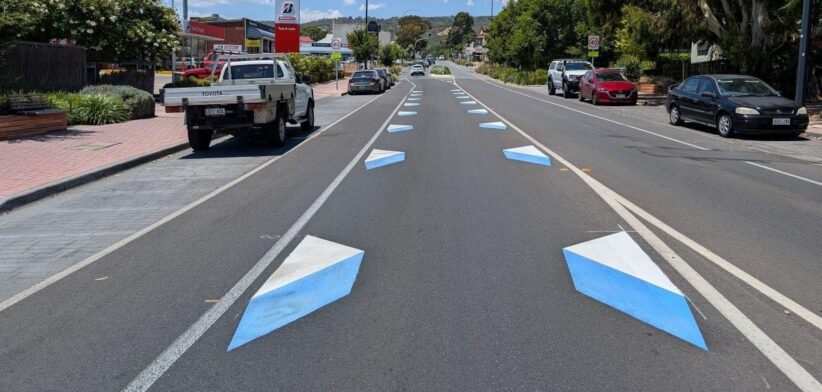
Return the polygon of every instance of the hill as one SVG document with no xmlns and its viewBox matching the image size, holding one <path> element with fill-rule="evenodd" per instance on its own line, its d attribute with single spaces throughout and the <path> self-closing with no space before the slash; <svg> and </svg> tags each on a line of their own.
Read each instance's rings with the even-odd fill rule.
<svg viewBox="0 0 822 392">
<path fill-rule="evenodd" d="M 334 22 L 339 23 L 361 23 L 365 26 L 364 18 L 360 17 L 342 17 L 333 19 L 322 19 L 303 24 L 304 26 L 313 25 L 320 26 L 330 31 Z M 448 28 L 450 28 L 453 22 L 453 16 L 441 16 L 437 17 L 420 17 L 430 22 L 432 27 L 433 32 L 438 33 Z M 398 29 L 398 22 L 400 17 L 392 17 L 390 18 L 369 18 L 369 21 L 374 20 L 381 26 L 383 31 L 390 31 L 395 34 Z M 478 33 L 481 28 L 487 27 L 490 23 L 490 16 L 474 16 L 474 28 Z"/>
</svg>

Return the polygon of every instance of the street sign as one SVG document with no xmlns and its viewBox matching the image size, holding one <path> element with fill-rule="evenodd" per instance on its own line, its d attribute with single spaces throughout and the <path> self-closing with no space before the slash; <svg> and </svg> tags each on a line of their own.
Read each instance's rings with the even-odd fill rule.
<svg viewBox="0 0 822 392">
<path fill-rule="evenodd" d="M 232 53 L 240 53 L 244 50 L 242 45 L 227 44 L 215 44 L 213 48 L 216 51 Z"/>
<path fill-rule="evenodd" d="M 340 49 L 342 45 L 342 41 L 340 38 L 336 38 L 332 40 L 331 45 L 332 49 L 336 50 L 340 50 Z"/>
<path fill-rule="evenodd" d="M 300 0 L 276 0 L 275 4 L 277 11 L 275 25 L 275 37 L 274 44 L 276 52 L 285 53 L 297 53 L 301 50 L 299 49 L 300 25 Z"/>
<path fill-rule="evenodd" d="M 338 60 L 340 60 L 342 57 L 340 52 L 333 52 L 332 54 L 331 52 L 330 58 L 335 61 Z"/>
<path fill-rule="evenodd" d="M 370 32 L 378 33 L 380 30 L 380 26 L 376 23 L 378 22 L 371 20 L 373 21 L 369 21 L 367 25 L 367 31 Z"/>
<path fill-rule="evenodd" d="M 588 36 L 588 50 L 594 51 L 599 50 L 600 46 L 600 38 L 599 36 L 591 35 L 592 36 Z"/>
<path fill-rule="evenodd" d="M 599 51 L 597 50 L 591 50 L 589 51 L 588 52 L 588 57 L 593 58 L 594 58 L 598 57 L 599 53 Z"/>
</svg>

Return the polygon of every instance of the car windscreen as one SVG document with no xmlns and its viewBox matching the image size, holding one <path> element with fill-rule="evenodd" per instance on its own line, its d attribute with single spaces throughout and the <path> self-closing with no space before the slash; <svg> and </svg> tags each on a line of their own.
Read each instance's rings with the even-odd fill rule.
<svg viewBox="0 0 822 392">
<path fill-rule="evenodd" d="M 248 79 L 274 78 L 273 64 L 253 64 L 251 65 L 231 65 L 231 79 L 235 80 Z M 280 71 L 278 76 L 283 77 Z"/>
<path fill-rule="evenodd" d="M 597 72 L 596 77 L 598 81 L 623 81 L 628 80 L 621 73 L 617 72 L 606 72 L 604 73 L 598 73 Z"/>
<path fill-rule="evenodd" d="M 591 64 L 584 62 L 569 62 L 565 64 L 565 70 L 568 71 L 575 71 L 590 70 L 594 68 Z"/>
<path fill-rule="evenodd" d="M 373 71 L 357 71 L 359 72 L 355 72 L 352 76 L 353 79 L 362 79 L 366 78 L 370 79 L 371 78 L 376 77 L 375 72 Z"/>
<path fill-rule="evenodd" d="M 736 97 L 747 96 L 778 96 L 777 92 L 772 88 L 761 80 L 753 78 L 735 78 L 731 79 L 718 79 L 717 84 L 721 93 L 726 96 Z"/>
</svg>

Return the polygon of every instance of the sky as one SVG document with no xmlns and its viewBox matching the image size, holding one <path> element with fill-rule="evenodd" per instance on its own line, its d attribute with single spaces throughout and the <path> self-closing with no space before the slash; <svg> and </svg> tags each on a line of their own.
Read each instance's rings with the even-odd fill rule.
<svg viewBox="0 0 822 392">
<path fill-rule="evenodd" d="M 369 0 L 369 17 L 373 16 L 382 18 L 412 14 L 424 16 L 446 16 L 453 15 L 460 11 L 465 11 L 477 16 L 489 15 L 491 11 L 491 1 L 494 1 L 494 13 L 497 14 L 506 0 L 409 0 L 405 1 L 391 0 Z M 189 16 L 209 16 L 217 12 L 221 17 L 230 19 L 246 17 L 257 20 L 274 20 L 274 0 L 189 0 Z M 319 19 L 346 16 L 364 16 L 365 0 L 301 0 L 301 18 L 303 23 Z M 182 16 L 182 0 L 174 0 L 174 7 Z M 172 0 L 162 0 L 167 5 L 172 5 Z"/>
</svg>

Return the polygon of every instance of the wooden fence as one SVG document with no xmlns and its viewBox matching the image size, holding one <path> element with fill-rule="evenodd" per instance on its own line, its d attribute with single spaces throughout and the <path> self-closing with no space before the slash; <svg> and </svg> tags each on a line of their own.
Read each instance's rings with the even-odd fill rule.
<svg viewBox="0 0 822 392">
<path fill-rule="evenodd" d="M 0 88 L 15 90 L 38 91 L 78 91 L 86 85 L 86 53 L 85 48 L 29 42 L 22 42 L 10 43 L 2 42 L 4 54 L 0 66 Z"/>
</svg>

